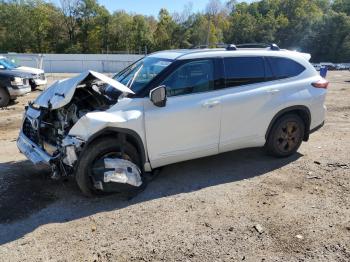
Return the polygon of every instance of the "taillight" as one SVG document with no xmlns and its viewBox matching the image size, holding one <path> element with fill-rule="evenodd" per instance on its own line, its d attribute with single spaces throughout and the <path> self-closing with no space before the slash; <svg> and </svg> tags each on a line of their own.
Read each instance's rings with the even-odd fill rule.
<svg viewBox="0 0 350 262">
<path fill-rule="evenodd" d="M 327 89 L 327 88 L 329 84 L 329 82 L 325 79 L 324 78 L 320 80 L 312 83 L 312 86 L 316 88 L 320 88 Z"/>
</svg>

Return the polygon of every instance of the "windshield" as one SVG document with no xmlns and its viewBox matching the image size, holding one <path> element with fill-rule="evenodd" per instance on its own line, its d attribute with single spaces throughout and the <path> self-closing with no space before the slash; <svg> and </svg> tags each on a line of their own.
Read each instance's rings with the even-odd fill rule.
<svg viewBox="0 0 350 262">
<path fill-rule="evenodd" d="M 114 79 L 118 81 L 128 87 L 136 93 L 144 87 L 155 77 L 167 67 L 171 64 L 173 60 L 169 59 L 158 58 L 152 57 L 147 57 L 140 60 L 125 69 L 116 75 L 115 75 Z"/>
<path fill-rule="evenodd" d="M 18 67 L 17 65 L 10 60 L 6 58 L 0 58 L 0 65 L 2 65 L 6 68 L 9 69 L 13 69 Z"/>
</svg>

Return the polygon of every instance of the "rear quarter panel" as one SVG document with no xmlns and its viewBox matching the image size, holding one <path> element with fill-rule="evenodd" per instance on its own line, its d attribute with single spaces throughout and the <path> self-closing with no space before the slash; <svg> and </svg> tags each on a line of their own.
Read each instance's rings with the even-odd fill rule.
<svg viewBox="0 0 350 262">
<path fill-rule="evenodd" d="M 269 105 L 270 109 L 268 109 L 264 112 L 273 112 L 266 117 L 266 121 L 263 126 L 263 130 L 267 131 L 269 125 L 275 116 L 281 111 L 287 108 L 295 106 L 304 106 L 309 109 L 311 118 L 310 129 L 314 128 L 321 124 L 325 119 L 326 107 L 324 106 L 325 98 L 327 92 L 325 89 L 315 88 L 310 83 L 317 81 L 322 77 L 316 75 L 304 78 L 302 75 L 297 77 L 284 80 L 278 81 L 274 84 L 277 89 L 282 90 L 277 94 L 275 94 Z"/>
</svg>

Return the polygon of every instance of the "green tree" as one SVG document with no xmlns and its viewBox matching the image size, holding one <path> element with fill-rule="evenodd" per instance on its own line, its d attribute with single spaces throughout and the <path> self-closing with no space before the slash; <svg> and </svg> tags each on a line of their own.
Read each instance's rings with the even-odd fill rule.
<svg viewBox="0 0 350 262">
<path fill-rule="evenodd" d="M 50 40 L 53 35 L 51 34 L 53 30 L 57 30 L 57 22 L 51 19 L 54 17 L 58 17 L 58 10 L 52 5 L 40 0 L 35 0 L 37 1 L 28 2 L 29 6 L 28 9 L 30 18 L 30 22 L 27 26 L 31 29 L 31 36 L 29 45 L 32 51 L 38 53 L 49 52 L 53 49 L 51 45 L 52 43 Z M 59 32 L 60 30 L 56 31 Z"/>
<path fill-rule="evenodd" d="M 323 14 L 321 9 L 317 6 L 316 1 L 304 0 L 285 0 L 280 2 L 279 7 L 279 14 L 285 16 L 288 20 L 287 26 L 282 28 L 276 33 L 276 37 L 278 38 L 280 43 L 286 47 L 291 48 L 300 47 L 304 47 L 304 43 L 312 32 L 311 31 L 314 24 L 321 20 Z"/>
<path fill-rule="evenodd" d="M 205 45 L 207 41 L 208 26 L 208 22 L 207 18 L 203 15 L 199 14 L 196 14 L 191 18 L 192 20 L 190 27 L 190 41 L 194 47 L 196 46 Z"/>
<path fill-rule="evenodd" d="M 228 33 L 229 37 L 228 36 L 229 42 L 238 44 L 241 43 L 248 43 L 257 42 L 256 38 L 257 26 L 257 18 L 247 12 L 247 3 L 237 4 L 236 8 L 237 8 L 231 17 L 231 25 Z"/>
<path fill-rule="evenodd" d="M 168 49 L 172 48 L 172 35 L 174 31 L 175 27 L 175 24 L 171 17 L 169 13 L 166 9 L 161 9 L 158 17 L 159 21 L 157 27 L 157 28 L 154 34 L 155 43 L 155 47 L 157 50 L 161 50 Z"/>
<path fill-rule="evenodd" d="M 347 14 L 349 17 L 350 13 L 350 1 L 348 0 L 334 0 L 333 4 L 332 5 L 332 9 L 335 11 L 340 13 L 341 12 Z"/>
<path fill-rule="evenodd" d="M 113 14 L 111 18 L 109 26 L 110 30 L 109 29 L 110 35 L 109 48 L 112 50 L 123 50 L 130 51 L 130 44 L 132 40 L 132 37 L 130 32 L 132 31 L 133 17 L 125 12 L 126 11 L 118 11 Z"/>
<path fill-rule="evenodd" d="M 27 5 L 22 1 L 18 1 L 14 0 L 1 3 L 1 14 L 0 12 L 1 27 L 5 28 L 4 38 L 2 44 L 2 49 L 11 51 L 22 52 L 28 52 L 32 51 L 28 45 L 28 40 L 32 39 L 32 34 L 31 30 L 29 26 L 31 22 L 30 19 L 30 11 Z"/>
<path fill-rule="evenodd" d="M 78 9 L 80 5 L 80 0 L 60 0 L 60 4 L 63 20 L 64 26 L 63 28 L 65 29 L 68 36 L 67 47 L 66 46 L 68 52 L 76 50 L 76 51 L 80 51 L 80 47 L 78 47 L 77 41 L 77 37 L 76 37 L 78 29 L 77 21 Z"/>
<path fill-rule="evenodd" d="M 20 52 L 95 53 L 101 53 L 118 51 L 135 52 L 153 51 L 176 48 L 184 48 L 209 44 L 212 48 L 217 43 L 276 42 L 283 48 L 298 49 L 311 53 L 314 60 L 346 61 L 350 60 L 350 38 L 349 34 L 350 0 L 266 0 L 254 1 L 250 3 L 233 0 L 209 0 L 206 9 L 201 12 L 193 13 L 191 4 L 186 5 L 182 13 L 171 14 L 165 9 L 160 10 L 158 18 L 119 11 L 111 14 L 96 0 L 59 0 L 60 6 L 56 6 L 45 0 L 0 0 L 0 50 L 5 52 L 9 51 Z"/>
<path fill-rule="evenodd" d="M 151 33 L 150 28 L 144 16 L 140 15 L 135 15 L 133 18 L 132 26 L 131 31 L 131 48 L 136 52 L 142 53 L 143 52 L 150 46 L 153 39 Z"/>
<path fill-rule="evenodd" d="M 323 61 L 327 61 L 340 62 L 349 61 L 350 57 L 350 17 L 343 13 L 339 13 L 332 11 L 325 16 L 314 28 L 314 34 L 310 37 L 306 51 L 312 53 L 314 60 L 319 62 L 323 60 Z"/>
<path fill-rule="evenodd" d="M 79 34 L 80 41 L 82 50 L 80 50 L 84 53 L 93 52 L 101 52 L 103 46 L 103 42 L 106 42 L 102 35 L 102 32 L 106 32 L 108 35 L 108 30 L 107 26 L 108 24 L 109 14 L 107 10 L 103 7 L 98 4 L 96 0 L 81 0 L 77 9 L 77 21 L 80 29 Z"/>
</svg>

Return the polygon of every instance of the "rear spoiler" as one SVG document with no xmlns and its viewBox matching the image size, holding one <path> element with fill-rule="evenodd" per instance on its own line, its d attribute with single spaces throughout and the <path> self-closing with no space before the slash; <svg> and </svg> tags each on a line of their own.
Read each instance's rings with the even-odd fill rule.
<svg viewBox="0 0 350 262">
<path fill-rule="evenodd" d="M 311 54 L 307 53 L 304 53 L 300 52 L 300 55 L 305 59 L 308 61 L 310 61 L 311 57 Z"/>
</svg>

